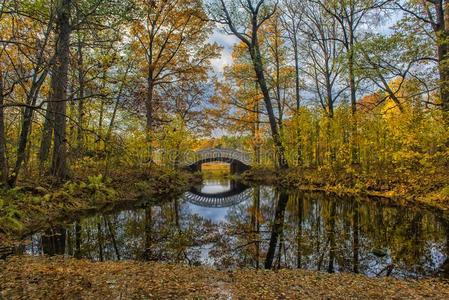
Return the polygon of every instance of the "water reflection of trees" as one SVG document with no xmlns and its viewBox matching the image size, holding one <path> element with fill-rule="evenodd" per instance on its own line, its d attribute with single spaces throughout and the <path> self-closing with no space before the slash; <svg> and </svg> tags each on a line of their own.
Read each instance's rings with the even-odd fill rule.
<svg viewBox="0 0 449 300">
<path fill-rule="evenodd" d="M 138 259 L 164 261 L 177 263 L 200 264 L 208 260 L 219 268 L 248 267 L 259 268 L 263 266 L 273 268 L 302 268 L 332 272 L 358 272 L 370 275 L 385 275 L 394 264 L 393 274 L 399 276 L 432 275 L 441 269 L 449 268 L 445 262 L 449 250 L 447 237 L 448 225 L 441 217 L 417 209 L 387 206 L 381 202 L 334 198 L 321 194 L 282 193 L 268 187 L 256 187 L 252 198 L 228 209 L 225 222 L 216 224 L 188 210 L 188 205 L 177 199 L 160 206 L 151 206 L 104 215 L 83 218 L 65 230 L 61 228 L 48 232 L 40 239 L 41 247 L 47 254 L 60 253 L 62 248 L 66 254 L 96 260 Z"/>
<path fill-rule="evenodd" d="M 338 199 L 319 194 L 290 194 L 285 202 L 286 194 L 265 193 L 262 188 L 261 197 L 253 199 L 252 203 L 246 202 L 244 206 L 236 206 L 228 213 L 228 236 L 224 237 L 214 254 L 227 253 L 227 266 L 248 266 L 257 267 L 262 259 L 266 266 L 277 268 L 303 268 L 333 272 L 359 272 L 370 275 L 384 275 L 389 271 L 388 267 L 394 267 L 393 271 L 396 276 L 435 275 L 448 253 L 446 228 L 438 216 L 418 210 L 387 206 L 379 202 L 368 202 L 355 199 Z"/>
</svg>

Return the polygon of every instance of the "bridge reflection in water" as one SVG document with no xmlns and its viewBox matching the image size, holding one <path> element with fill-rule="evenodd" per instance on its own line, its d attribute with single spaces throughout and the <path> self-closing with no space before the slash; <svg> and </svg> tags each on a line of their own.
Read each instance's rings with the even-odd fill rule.
<svg viewBox="0 0 449 300">
<path fill-rule="evenodd" d="M 253 193 L 253 189 L 250 188 L 242 183 L 231 180 L 227 189 L 219 188 L 214 191 L 210 192 L 202 186 L 198 187 L 194 187 L 188 192 L 183 195 L 183 199 L 188 202 L 202 207 L 217 208 L 221 208 L 230 207 L 238 204 L 252 198 Z M 211 183 L 208 183 L 209 188 Z"/>
</svg>

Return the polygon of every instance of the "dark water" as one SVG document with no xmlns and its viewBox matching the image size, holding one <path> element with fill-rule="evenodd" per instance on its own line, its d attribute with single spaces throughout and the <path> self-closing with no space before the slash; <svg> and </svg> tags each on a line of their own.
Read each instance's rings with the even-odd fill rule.
<svg viewBox="0 0 449 300">
<path fill-rule="evenodd" d="M 150 260 L 197 265 L 207 264 L 222 269 L 239 267 L 262 268 L 268 265 L 274 268 L 299 268 L 332 272 L 356 272 L 372 276 L 387 276 L 415 278 L 434 276 L 445 276 L 449 269 L 449 221 L 443 217 L 424 210 L 389 205 L 380 201 L 345 198 L 339 198 L 317 193 L 288 193 L 266 186 L 248 188 L 228 180 L 208 180 L 179 199 L 171 199 L 161 206 L 142 206 L 129 208 L 113 213 L 87 216 L 63 228 L 54 228 L 44 233 L 34 235 L 27 252 L 33 254 L 61 254 L 98 260 L 119 260 L 127 259 Z"/>
</svg>

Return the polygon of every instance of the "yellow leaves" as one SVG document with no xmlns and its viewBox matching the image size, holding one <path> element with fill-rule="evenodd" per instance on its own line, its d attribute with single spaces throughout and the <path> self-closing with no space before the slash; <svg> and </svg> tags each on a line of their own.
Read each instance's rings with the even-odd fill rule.
<svg viewBox="0 0 449 300">
<path fill-rule="evenodd" d="M 236 60 L 240 59 L 243 57 L 247 56 L 247 45 L 241 41 L 234 45 L 232 55 L 233 59 Z"/>
<path fill-rule="evenodd" d="M 174 1 L 176 2 L 157 1 L 150 3 L 144 0 L 141 6 L 142 12 L 141 18 L 137 21 L 133 22 L 130 28 L 130 34 L 134 37 L 137 42 L 133 46 L 134 51 L 138 45 L 145 54 L 148 64 L 154 64 L 154 68 L 158 70 L 173 67 L 180 64 L 180 62 L 186 63 L 189 59 L 189 51 L 193 49 L 202 51 L 202 47 L 207 41 L 208 23 L 204 21 L 205 12 L 199 2 L 188 0 Z M 202 53 L 208 55 L 211 53 Z"/>
<path fill-rule="evenodd" d="M 145 30 L 145 28 L 141 22 L 132 22 L 130 26 L 130 34 L 134 36 L 141 35 Z"/>
</svg>

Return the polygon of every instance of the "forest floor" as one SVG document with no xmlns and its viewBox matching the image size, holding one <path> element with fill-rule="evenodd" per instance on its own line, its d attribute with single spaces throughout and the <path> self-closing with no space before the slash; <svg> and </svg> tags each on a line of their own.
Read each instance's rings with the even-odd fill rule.
<svg viewBox="0 0 449 300">
<path fill-rule="evenodd" d="M 449 299 L 449 282 L 438 279 L 426 279 L 417 281 L 388 278 L 369 278 L 365 276 L 346 273 L 336 274 L 299 270 L 282 270 L 278 271 L 252 270 L 220 271 L 203 267 L 193 267 L 147 262 L 126 261 L 118 262 L 93 262 L 85 260 L 65 259 L 61 257 L 46 258 L 42 257 L 13 257 L 5 261 L 0 261 L 0 299 L 7 299 L 330 299 Z"/>
</svg>

